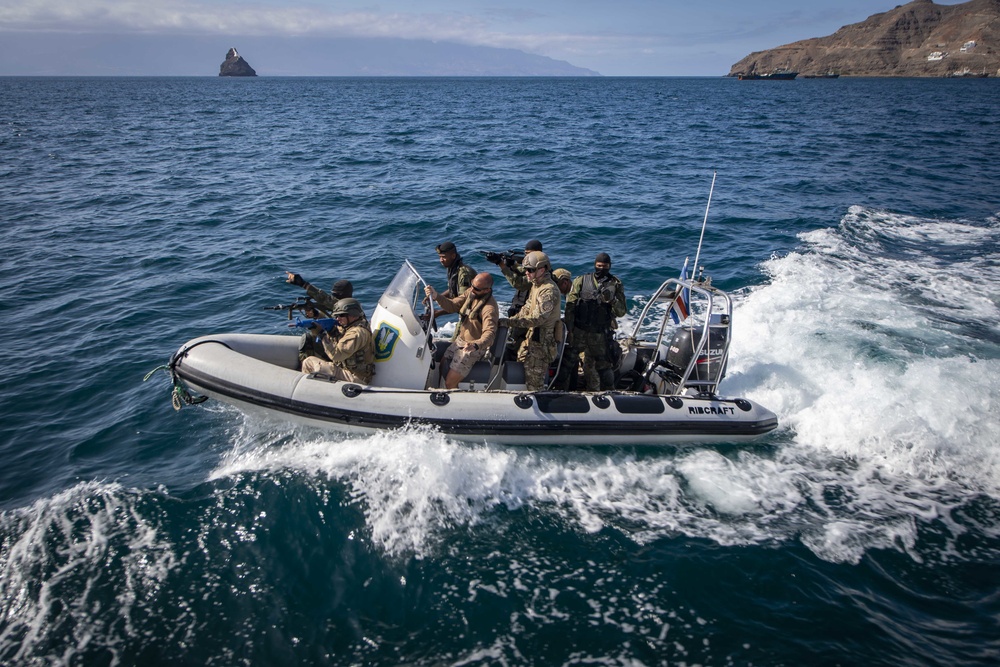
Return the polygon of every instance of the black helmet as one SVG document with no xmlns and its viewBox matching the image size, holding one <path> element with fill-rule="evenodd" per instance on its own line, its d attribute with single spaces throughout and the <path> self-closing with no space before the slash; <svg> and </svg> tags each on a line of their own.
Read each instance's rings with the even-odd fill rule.
<svg viewBox="0 0 1000 667">
<path fill-rule="evenodd" d="M 353 298 L 345 298 L 339 300 L 335 305 L 332 314 L 335 317 L 344 315 L 363 317 L 364 313 L 363 309 L 359 302 Z"/>
</svg>

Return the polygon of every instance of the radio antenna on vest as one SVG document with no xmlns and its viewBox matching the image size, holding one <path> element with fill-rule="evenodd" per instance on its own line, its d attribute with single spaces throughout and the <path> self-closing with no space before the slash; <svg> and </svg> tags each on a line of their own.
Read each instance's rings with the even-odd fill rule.
<svg viewBox="0 0 1000 667">
<path fill-rule="evenodd" d="M 692 281 L 698 275 L 700 254 L 701 252 L 709 210 L 716 180 L 717 172 L 713 170 L 713 176 L 709 195 L 699 241 L 697 249 L 694 263 L 692 267 Z"/>
</svg>

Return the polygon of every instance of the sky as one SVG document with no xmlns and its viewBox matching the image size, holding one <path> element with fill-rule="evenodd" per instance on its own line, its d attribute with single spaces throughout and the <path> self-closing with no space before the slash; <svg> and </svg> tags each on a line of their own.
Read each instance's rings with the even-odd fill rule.
<svg viewBox="0 0 1000 667">
<path fill-rule="evenodd" d="M 103 35 L 112 58 L 116 36 L 122 37 L 122 50 L 137 37 L 155 37 L 158 44 L 195 37 L 218 37 L 223 51 L 243 37 L 266 40 L 392 37 L 515 49 L 567 62 L 609 76 L 711 76 L 727 74 L 733 64 L 750 53 L 803 39 L 829 35 L 841 27 L 894 8 L 901 0 L 631 0 L 0 0 L 0 74 L 72 73 L 64 55 L 60 72 L 60 44 L 80 35 Z M 1 44 L 9 43 L 37 45 L 30 59 L 20 60 Z M 252 54 L 240 49 L 240 53 L 253 65 Z M 959 4 L 953 0 L 942 0 L 936 4 Z"/>
</svg>

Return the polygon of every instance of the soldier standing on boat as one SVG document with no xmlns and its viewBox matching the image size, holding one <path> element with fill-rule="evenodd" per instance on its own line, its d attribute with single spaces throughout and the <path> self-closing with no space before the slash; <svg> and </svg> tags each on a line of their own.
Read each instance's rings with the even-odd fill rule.
<svg viewBox="0 0 1000 667">
<path fill-rule="evenodd" d="M 515 292 L 507 312 L 508 318 L 516 316 L 526 303 L 532 288 L 532 281 L 524 274 L 523 263 L 504 261 L 504 255 L 497 253 L 487 253 L 487 260 L 491 261 L 499 267 L 502 273 Z M 526 334 L 526 330 L 521 328 L 511 328 L 508 333 L 508 349 L 512 352 L 511 356 L 515 356 Z M 524 250 L 525 257 L 531 252 L 544 250 L 541 241 L 533 239 L 525 243 Z"/>
<path fill-rule="evenodd" d="M 435 249 L 438 254 L 441 265 L 446 268 L 448 285 L 445 291 L 440 293 L 445 297 L 455 297 L 464 295 L 470 286 L 476 274 L 474 269 L 464 264 L 462 257 L 458 253 L 454 243 L 449 241 L 438 245 Z"/>
<path fill-rule="evenodd" d="M 351 297 L 339 300 L 330 313 L 338 320 L 338 335 L 332 336 L 316 323 L 310 332 L 320 343 L 328 360 L 315 356 L 307 357 L 302 363 L 302 373 L 325 373 L 335 379 L 369 385 L 374 374 L 375 347 L 373 335 L 364 312 L 359 302 Z"/>
<path fill-rule="evenodd" d="M 575 366 L 570 370 L 566 357 L 569 351 L 567 344 L 564 354 L 563 363 L 559 366 L 557 375 L 553 383 L 553 388 L 564 390 L 575 390 L 577 383 L 577 370 Z M 570 271 L 564 268 L 559 268 L 552 271 L 552 277 L 558 288 L 560 293 L 564 297 L 570 292 L 572 285 L 572 275 Z M 568 338 L 570 329 L 564 326 L 562 334 Z"/>
<path fill-rule="evenodd" d="M 539 250 L 527 253 L 523 261 L 523 269 L 532 286 L 527 302 L 515 317 L 500 319 L 500 326 L 526 328 L 526 335 L 518 350 L 517 360 L 523 363 L 526 387 L 530 391 L 542 391 L 548 383 L 548 370 L 557 353 L 556 330 L 560 320 L 560 293 L 550 274 L 551 266 L 548 256 Z"/>
<path fill-rule="evenodd" d="M 601 252 L 595 257 L 594 272 L 576 278 L 567 297 L 565 321 L 570 334 L 569 345 L 564 361 L 571 378 L 575 374 L 581 354 L 583 358 L 583 372 L 586 391 L 610 390 L 614 388 L 614 376 L 613 361 L 609 353 L 609 346 L 615 344 L 612 333 L 617 327 L 616 318 L 626 314 L 626 299 L 623 286 L 620 280 L 610 273 L 611 259 L 608 254 Z"/>
<path fill-rule="evenodd" d="M 572 275 L 566 268 L 558 268 L 552 272 L 552 277 L 562 295 L 566 296 L 569 292 L 572 286 Z"/>
<path fill-rule="evenodd" d="M 532 282 L 524 273 L 523 264 L 515 264 L 511 265 L 500 260 L 497 264 L 508 282 L 515 291 L 508 313 L 508 317 L 514 317 L 526 303 L 532 287 Z M 538 251 L 543 251 L 542 243 L 536 238 L 525 243 L 524 252 L 525 256 L 531 252 Z"/>
<path fill-rule="evenodd" d="M 447 270 L 447 288 L 439 293 L 446 298 L 463 296 L 469 288 L 476 273 L 474 269 L 464 264 L 462 257 L 458 253 L 454 242 L 446 241 L 435 248 L 442 266 Z M 437 309 L 434 313 L 435 319 L 447 314 L 443 309 Z"/>
<path fill-rule="evenodd" d="M 451 298 L 439 294 L 429 285 L 425 287 L 425 294 L 430 298 L 436 300 L 445 312 L 459 314 L 459 321 L 454 339 L 444 354 L 443 360 L 449 367 L 445 380 L 445 388 L 454 390 L 469 373 L 475 363 L 487 357 L 494 342 L 497 333 L 499 316 L 499 307 L 492 293 L 493 277 L 488 273 L 481 273 L 476 275 L 465 295 Z"/>
</svg>

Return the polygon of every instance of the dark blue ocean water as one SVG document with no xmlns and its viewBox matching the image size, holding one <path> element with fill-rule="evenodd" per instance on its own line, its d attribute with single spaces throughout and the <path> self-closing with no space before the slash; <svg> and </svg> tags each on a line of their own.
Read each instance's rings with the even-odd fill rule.
<svg viewBox="0 0 1000 667">
<path fill-rule="evenodd" d="M 0 78 L 0 663 L 16 665 L 291 665 L 295 664 L 536 665 L 994 665 L 1000 658 L 1000 87 L 998 80 L 830 80 L 743 82 L 727 79 L 438 79 Z M 600 250 L 610 253 L 635 317 L 646 295 L 695 252 L 713 172 L 718 174 L 702 256 L 709 273 L 737 299 L 727 393 L 754 398 L 778 413 L 782 427 L 753 447 L 525 448 L 454 444 L 434 431 L 412 430 L 351 439 L 254 419 L 215 402 L 174 412 L 166 374 L 142 379 L 190 337 L 220 331 L 284 333 L 283 316 L 262 309 L 302 295 L 283 280 L 289 269 L 324 287 L 348 277 L 369 309 L 404 258 L 443 285 L 434 246 L 452 239 L 475 267 L 488 268 L 474 249 L 507 249 L 539 237 L 556 264 L 583 273 Z"/>
</svg>

